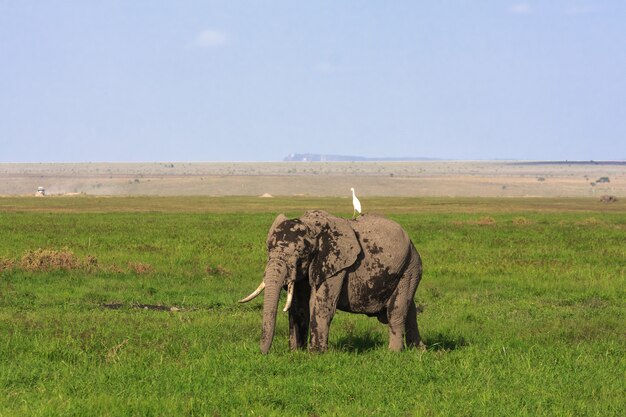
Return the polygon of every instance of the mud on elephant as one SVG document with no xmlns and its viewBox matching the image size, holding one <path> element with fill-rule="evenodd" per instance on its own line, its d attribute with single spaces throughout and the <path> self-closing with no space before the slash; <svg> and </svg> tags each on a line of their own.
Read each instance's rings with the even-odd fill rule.
<svg viewBox="0 0 626 417">
<path fill-rule="evenodd" d="M 404 230 L 396 223 L 383 217 L 368 214 L 353 220 L 339 218 L 323 211 L 307 211 L 301 218 L 289 219 L 281 214 L 274 220 L 267 238 L 268 259 L 262 283 L 254 292 L 239 302 L 248 302 L 264 290 L 263 325 L 260 345 L 262 353 L 268 353 L 272 343 L 281 288 L 287 289 L 287 300 L 284 310 L 289 312 L 290 346 L 292 350 L 309 347 L 311 351 L 326 351 L 328 344 L 329 326 L 337 309 L 377 317 L 380 322 L 389 325 L 389 348 L 397 352 L 406 346 L 413 347 L 422 346 L 418 329 L 414 296 L 422 274 L 422 266 L 420 256 Z"/>
</svg>

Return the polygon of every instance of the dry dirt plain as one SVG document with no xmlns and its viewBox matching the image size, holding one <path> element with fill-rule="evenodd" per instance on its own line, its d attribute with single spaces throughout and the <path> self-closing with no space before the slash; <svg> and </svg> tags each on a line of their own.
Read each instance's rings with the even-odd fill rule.
<svg viewBox="0 0 626 417">
<path fill-rule="evenodd" d="M 350 194 L 350 187 L 355 187 L 360 196 L 440 196 L 463 197 L 598 197 L 607 194 L 626 198 L 626 162 L 598 163 L 536 163 L 513 161 L 421 161 L 417 162 L 306 162 L 250 163 L 30 163 L 26 164 L 0 163 L 0 195 L 34 195 L 39 186 L 44 186 L 47 195 L 160 195 L 259 196 L 263 195 L 282 196 L 345 196 Z"/>
</svg>

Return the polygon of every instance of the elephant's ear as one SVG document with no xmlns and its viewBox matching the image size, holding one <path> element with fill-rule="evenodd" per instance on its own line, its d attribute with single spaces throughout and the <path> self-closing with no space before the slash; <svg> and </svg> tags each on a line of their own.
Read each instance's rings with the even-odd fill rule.
<svg viewBox="0 0 626 417">
<path fill-rule="evenodd" d="M 269 230 L 268 235 L 266 241 L 266 247 L 270 248 L 270 243 L 272 243 L 272 239 L 274 238 L 274 234 L 277 227 L 279 225 L 289 219 L 283 214 L 279 214 L 274 221 Z"/>
<path fill-rule="evenodd" d="M 354 231 L 346 219 L 339 218 L 322 211 L 312 211 L 305 214 L 301 219 L 317 237 L 317 244 L 316 253 L 311 263 L 309 270 L 310 279 L 316 287 L 326 279 L 351 266 L 356 262 L 361 251 L 361 247 Z"/>
</svg>

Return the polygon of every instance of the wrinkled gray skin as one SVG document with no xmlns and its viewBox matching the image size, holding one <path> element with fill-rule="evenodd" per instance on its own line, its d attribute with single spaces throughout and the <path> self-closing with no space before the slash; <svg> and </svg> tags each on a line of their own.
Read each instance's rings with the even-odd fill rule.
<svg viewBox="0 0 626 417">
<path fill-rule="evenodd" d="M 288 219 L 283 215 L 278 216 L 270 229 L 267 240 L 268 258 L 264 276 L 265 287 L 261 344 L 261 352 L 268 353 L 273 339 L 280 291 L 294 281 L 293 301 L 289 310 L 290 346 L 292 350 L 307 347 L 307 337 L 310 331 L 309 349 L 315 351 L 326 351 L 328 344 L 329 327 L 336 310 L 376 316 L 380 322 L 389 325 L 389 349 L 400 352 L 405 346 L 405 338 L 408 347 L 423 346 L 418 330 L 414 296 L 422 274 L 421 258 L 405 232 L 397 223 L 385 218 L 368 214 L 353 220 L 339 218 L 322 211 L 309 211 L 298 219 Z"/>
</svg>

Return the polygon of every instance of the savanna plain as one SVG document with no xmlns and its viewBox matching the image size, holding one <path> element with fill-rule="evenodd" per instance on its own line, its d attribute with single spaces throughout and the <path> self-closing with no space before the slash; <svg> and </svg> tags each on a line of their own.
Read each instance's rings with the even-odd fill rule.
<svg viewBox="0 0 626 417">
<path fill-rule="evenodd" d="M 0 202 L 0 416 L 433 416 L 484 415 L 617 416 L 626 415 L 626 203 L 603 204 L 596 198 L 500 198 L 362 197 L 364 210 L 386 215 L 404 226 L 424 260 L 424 277 L 417 291 L 418 320 L 427 350 L 387 351 L 387 329 L 374 318 L 338 312 L 331 326 L 329 351 L 324 354 L 288 351 L 287 314 L 279 315 L 273 347 L 267 356 L 259 353 L 262 299 L 242 305 L 236 301 L 251 292 L 261 280 L 266 258 L 265 236 L 277 213 L 298 217 L 307 209 L 323 209 L 348 218 L 353 212 L 349 197 L 293 197 L 262 199 L 255 197 L 2 197 Z"/>
</svg>

